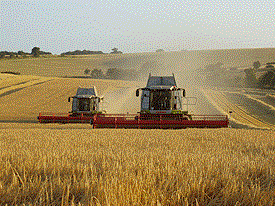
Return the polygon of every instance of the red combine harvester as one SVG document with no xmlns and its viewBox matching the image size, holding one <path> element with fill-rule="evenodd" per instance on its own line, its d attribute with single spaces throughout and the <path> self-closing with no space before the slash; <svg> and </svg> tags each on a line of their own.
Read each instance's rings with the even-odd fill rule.
<svg viewBox="0 0 275 206">
<path fill-rule="evenodd" d="M 100 102 L 102 101 L 103 97 L 98 97 L 97 94 L 95 87 L 90 87 L 92 88 L 78 88 L 76 95 L 68 98 L 68 102 L 70 102 L 72 97 L 73 101 L 72 102 L 72 111 L 66 114 L 42 114 L 40 113 L 38 117 L 37 117 L 40 123 L 90 123 L 93 118 L 95 114 L 103 114 L 103 111 L 100 110 Z"/>
<path fill-rule="evenodd" d="M 93 128 L 128 128 L 153 129 L 157 128 L 164 129 L 196 128 L 215 128 L 228 127 L 229 120 L 227 115 L 192 115 L 182 109 L 185 96 L 185 90 L 177 87 L 174 75 L 172 76 L 152 76 L 150 74 L 146 87 L 137 89 L 136 94 L 137 98 L 142 90 L 141 99 L 141 111 L 137 114 L 96 114 L 91 121 Z"/>
</svg>

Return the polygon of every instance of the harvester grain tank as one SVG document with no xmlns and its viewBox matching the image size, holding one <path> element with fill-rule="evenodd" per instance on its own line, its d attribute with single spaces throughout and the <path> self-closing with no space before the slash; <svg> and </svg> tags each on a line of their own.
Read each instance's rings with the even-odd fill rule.
<svg viewBox="0 0 275 206">
<path fill-rule="evenodd" d="M 103 112 L 100 107 L 100 103 L 102 102 L 103 97 L 99 97 L 97 94 L 96 89 L 95 87 L 87 88 L 81 88 L 81 87 L 77 89 L 76 95 L 68 98 L 68 102 L 72 102 L 72 111 L 65 115 L 61 114 L 39 114 L 38 119 L 40 123 L 90 123 L 90 122 L 95 114 L 102 114 Z"/>
<path fill-rule="evenodd" d="M 139 114 L 106 114 L 104 115 L 96 114 L 93 119 L 92 123 L 94 128 L 154 128 L 173 129 L 193 127 L 208 127 L 213 128 L 228 127 L 229 121 L 227 115 L 193 115 L 188 113 L 188 110 L 183 110 L 183 99 L 186 98 L 185 89 L 177 87 L 174 75 L 172 76 L 149 76 L 146 87 L 137 89 L 136 92 L 136 96 L 139 96 L 140 91 L 142 91 L 141 98 L 141 108 Z"/>
</svg>

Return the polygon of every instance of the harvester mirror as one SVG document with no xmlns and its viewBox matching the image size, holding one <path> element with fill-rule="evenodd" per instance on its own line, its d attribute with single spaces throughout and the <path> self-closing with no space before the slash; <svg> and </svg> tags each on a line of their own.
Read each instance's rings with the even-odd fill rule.
<svg viewBox="0 0 275 206">
<path fill-rule="evenodd" d="M 187 96 L 186 95 L 185 89 L 183 89 L 183 97 Z"/>
<path fill-rule="evenodd" d="M 138 98 L 139 94 L 139 89 L 137 89 L 136 91 L 136 95 Z"/>
<path fill-rule="evenodd" d="M 68 99 L 68 102 L 70 102 L 70 96 Z"/>
</svg>

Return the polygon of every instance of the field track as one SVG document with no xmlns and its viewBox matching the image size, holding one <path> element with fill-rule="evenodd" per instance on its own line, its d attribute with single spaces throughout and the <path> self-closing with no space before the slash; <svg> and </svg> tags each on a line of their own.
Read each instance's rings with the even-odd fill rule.
<svg viewBox="0 0 275 206">
<path fill-rule="evenodd" d="M 50 81 L 54 79 L 55 78 L 38 77 L 36 78 L 30 78 L 26 81 L 20 81 L 17 83 L 13 82 L 8 86 L 7 86 L 0 88 L 0 97 L 2 97 L 18 91 L 23 89 L 28 88 L 32 86 L 42 84 L 48 81 Z"/>
<path fill-rule="evenodd" d="M 229 111 L 230 111 L 234 112 L 230 115 L 230 119 L 235 122 L 238 123 L 244 124 L 251 127 L 261 128 L 270 129 L 275 129 L 275 125 L 267 123 L 246 111 L 246 109 L 242 106 L 231 103 L 224 93 L 225 92 L 207 89 L 202 89 L 203 92 L 212 103 L 214 105 L 218 108 L 225 114 L 229 115 Z"/>
</svg>

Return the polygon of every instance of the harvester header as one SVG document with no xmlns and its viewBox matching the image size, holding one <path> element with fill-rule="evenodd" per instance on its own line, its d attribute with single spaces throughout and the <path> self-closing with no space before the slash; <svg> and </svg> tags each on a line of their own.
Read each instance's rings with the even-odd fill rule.
<svg viewBox="0 0 275 206">
<path fill-rule="evenodd" d="M 136 89 L 136 95 L 138 98 L 141 90 L 141 100 L 140 111 L 136 114 L 106 114 L 100 107 L 103 97 L 98 97 L 95 87 L 85 88 L 78 88 L 75 96 L 69 97 L 68 101 L 70 102 L 72 97 L 72 111 L 65 115 L 58 115 L 54 114 L 50 115 L 45 115 L 39 114 L 38 119 L 40 123 L 90 123 L 95 128 L 140 128 L 153 129 L 157 128 L 168 129 L 177 129 L 193 127 L 200 128 L 206 127 L 213 128 L 228 127 L 229 121 L 227 115 L 197 115 L 189 114 L 188 109 L 184 110 L 183 107 L 183 100 L 186 98 L 185 89 L 178 87 L 174 76 L 151 76 L 150 73 L 146 87 Z"/>
<path fill-rule="evenodd" d="M 59 113 L 55 114 L 49 113 L 51 114 L 39 114 L 38 119 L 40 123 L 90 123 L 93 118 L 94 114 L 103 114 L 104 112 L 100 107 L 100 103 L 102 102 L 103 98 L 104 97 L 98 97 L 96 89 L 93 85 L 93 87 L 85 88 L 79 87 L 77 90 L 76 95 L 73 96 L 68 98 L 68 102 L 71 102 L 71 98 L 72 100 L 72 111 L 66 114 L 61 114 Z"/>
<path fill-rule="evenodd" d="M 185 89 L 177 87 L 174 75 L 172 76 L 151 76 L 150 73 L 146 87 L 136 89 L 136 96 L 138 97 L 141 90 L 141 102 L 140 111 L 137 115 L 131 114 L 113 114 L 95 115 L 92 123 L 94 128 L 145 128 L 150 129 L 154 128 L 175 129 L 193 127 L 212 127 L 210 128 L 228 127 L 228 117 L 225 115 L 193 115 L 188 113 L 188 110 L 183 110 L 183 99 L 186 98 Z"/>
</svg>

